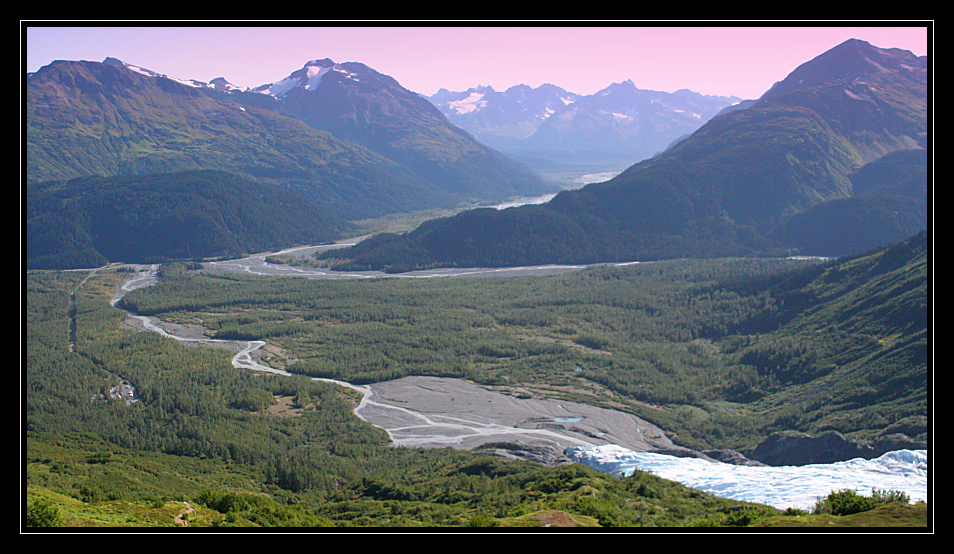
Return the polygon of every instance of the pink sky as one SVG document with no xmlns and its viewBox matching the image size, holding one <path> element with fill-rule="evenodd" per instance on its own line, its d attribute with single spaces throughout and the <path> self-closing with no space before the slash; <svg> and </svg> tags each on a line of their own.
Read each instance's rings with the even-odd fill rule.
<svg viewBox="0 0 954 554">
<path fill-rule="evenodd" d="M 613 83 L 631 79 L 638 88 L 671 92 L 683 88 L 706 94 L 755 98 L 802 63 L 853 37 L 882 48 L 902 48 L 922 56 L 929 52 L 929 22 L 871 24 L 866 27 L 798 26 L 781 23 L 779 27 L 741 26 L 639 26 L 625 22 L 586 26 L 579 24 L 490 26 L 462 23 L 455 26 L 406 26 L 383 22 L 381 26 L 289 27 L 250 26 L 246 27 L 121 27 L 46 26 L 39 21 L 35 26 L 25 24 L 25 71 L 34 71 L 56 59 L 101 61 L 108 56 L 176 77 L 206 81 L 220 76 L 241 87 L 252 87 L 280 80 L 312 58 L 330 58 L 337 62 L 358 61 L 391 76 L 408 89 L 430 96 L 441 87 L 456 91 L 487 84 L 500 91 L 517 84 L 537 86 L 548 82 L 580 94 L 592 94 Z"/>
</svg>

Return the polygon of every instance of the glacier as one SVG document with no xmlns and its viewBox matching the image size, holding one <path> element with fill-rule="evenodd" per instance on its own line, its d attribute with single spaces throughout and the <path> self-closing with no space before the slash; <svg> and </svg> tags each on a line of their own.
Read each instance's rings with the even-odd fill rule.
<svg viewBox="0 0 954 554">
<path fill-rule="evenodd" d="M 928 459 L 926 450 L 901 450 L 889 452 L 875 459 L 858 458 L 829 464 L 816 464 L 801 466 L 743 466 L 697 458 L 680 457 L 651 452 L 637 452 L 612 444 L 592 447 L 569 447 L 565 452 L 568 458 L 603 472 L 621 476 L 631 475 L 635 470 L 644 471 L 720 497 L 769 505 L 781 509 L 794 508 L 811 511 L 818 499 L 835 490 L 851 489 L 863 495 L 870 495 L 873 488 L 883 491 L 892 490 L 904 492 L 914 502 L 928 499 Z"/>
</svg>

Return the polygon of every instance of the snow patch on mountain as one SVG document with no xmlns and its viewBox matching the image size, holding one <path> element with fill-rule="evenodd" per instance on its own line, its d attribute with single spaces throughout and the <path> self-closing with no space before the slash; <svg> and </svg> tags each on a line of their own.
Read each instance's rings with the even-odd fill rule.
<svg viewBox="0 0 954 554">
<path fill-rule="evenodd" d="M 692 112 L 690 112 L 686 110 L 674 109 L 673 111 L 676 113 L 682 114 L 686 114 L 692 118 L 695 119 L 702 121 L 703 119 L 702 115 L 698 113 Z"/>
<path fill-rule="evenodd" d="M 158 78 L 164 78 L 192 88 L 209 88 L 224 91 L 237 91 L 242 89 L 230 83 L 222 77 L 217 77 L 208 83 L 192 79 L 184 79 L 164 74 L 132 64 L 123 61 L 113 57 L 107 57 L 103 62 L 104 64 L 122 67 L 129 70 L 144 76 Z"/>
<path fill-rule="evenodd" d="M 255 92 L 276 97 L 281 97 L 294 88 L 302 87 L 308 90 L 314 90 L 319 84 L 322 78 L 328 71 L 332 70 L 332 66 L 322 65 L 318 65 L 313 61 L 307 64 L 300 70 L 279 81 L 255 89 Z"/>
<path fill-rule="evenodd" d="M 103 63 L 109 65 L 123 67 L 129 70 L 148 77 L 159 77 L 168 79 L 190 87 L 197 88 L 208 86 L 207 84 L 191 79 L 182 79 L 174 77 L 128 63 L 113 57 L 107 57 Z"/>
<path fill-rule="evenodd" d="M 468 114 L 473 112 L 478 109 L 485 107 L 487 103 L 482 92 L 472 91 L 468 96 L 460 100 L 451 101 L 446 104 L 459 115 Z"/>
<path fill-rule="evenodd" d="M 287 77 L 277 82 L 257 87 L 251 91 L 279 98 L 296 88 L 302 88 L 308 91 L 314 91 L 329 72 L 333 71 L 342 74 L 345 78 L 355 81 L 360 81 L 359 74 L 350 71 L 328 59 L 310 60 L 301 69 L 294 72 Z"/>
</svg>

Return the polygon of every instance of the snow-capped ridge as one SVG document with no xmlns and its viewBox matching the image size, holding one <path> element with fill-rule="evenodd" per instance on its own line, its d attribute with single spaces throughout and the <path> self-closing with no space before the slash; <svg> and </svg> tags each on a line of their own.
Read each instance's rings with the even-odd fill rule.
<svg viewBox="0 0 954 554">
<path fill-rule="evenodd" d="M 327 58 L 310 60 L 304 64 L 302 68 L 292 73 L 287 77 L 278 81 L 253 88 L 242 88 L 230 83 L 223 77 L 218 77 L 207 83 L 194 79 L 184 79 L 167 75 L 139 66 L 125 62 L 114 57 L 107 57 L 102 63 L 127 69 L 148 77 L 165 78 L 184 85 L 195 88 L 206 88 L 226 92 L 238 92 L 251 91 L 276 97 L 280 97 L 286 94 L 291 90 L 299 87 L 311 92 L 316 89 L 325 75 L 330 71 L 335 71 L 347 78 L 356 81 L 360 80 L 359 74 L 349 70 Z"/>
<path fill-rule="evenodd" d="M 213 79 L 209 83 L 209 87 L 214 89 L 227 92 L 234 91 L 239 91 L 243 90 L 242 88 L 232 84 L 223 77 L 218 77 Z"/>
<path fill-rule="evenodd" d="M 124 68 L 144 76 L 158 78 L 164 78 L 194 88 L 209 88 L 222 91 L 238 91 L 243 89 L 230 83 L 223 77 L 217 77 L 208 83 L 192 79 L 184 79 L 167 75 L 132 64 L 125 62 L 114 57 L 106 57 L 103 62 L 105 64 Z"/>
<path fill-rule="evenodd" d="M 302 68 L 292 73 L 287 77 L 276 82 L 256 87 L 251 91 L 279 98 L 285 95 L 290 91 L 297 88 L 301 88 L 307 91 L 315 91 L 324 77 L 332 71 L 342 74 L 345 78 L 355 81 L 360 81 L 360 74 L 345 68 L 343 64 L 338 64 L 328 58 L 311 60 L 305 63 Z M 347 64 L 353 66 L 356 64 Z"/>
</svg>

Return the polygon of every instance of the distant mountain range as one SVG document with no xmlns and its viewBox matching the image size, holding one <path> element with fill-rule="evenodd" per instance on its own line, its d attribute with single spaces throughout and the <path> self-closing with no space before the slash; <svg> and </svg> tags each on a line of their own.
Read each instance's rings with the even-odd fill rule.
<svg viewBox="0 0 954 554">
<path fill-rule="evenodd" d="M 483 266 L 646 260 L 676 257 L 795 254 L 840 256 L 899 241 L 927 227 L 927 151 L 928 145 L 927 59 L 899 49 L 882 49 L 853 38 L 803 64 L 754 102 L 726 110 L 662 153 L 631 166 L 611 180 L 560 193 L 549 203 L 503 210 L 481 209 L 427 222 L 409 234 L 377 236 L 335 256 L 351 255 L 349 267 L 384 269 L 446 265 Z"/>
<path fill-rule="evenodd" d="M 552 115 L 577 101 L 580 95 L 569 92 L 555 85 L 545 84 L 535 88 L 525 85 L 518 85 L 501 92 L 489 86 L 480 86 L 463 91 L 453 92 L 443 88 L 428 98 L 452 123 L 474 135 L 480 141 L 496 148 L 502 145 L 512 147 L 529 138 Z"/>
<path fill-rule="evenodd" d="M 584 168 L 593 171 L 619 170 L 658 153 L 680 138 L 690 134 L 723 109 L 742 101 L 737 97 L 707 96 L 684 89 L 671 93 L 638 89 L 631 79 L 620 83 L 615 83 L 592 95 L 579 95 L 550 84 L 534 88 L 520 84 L 500 93 L 487 85 L 456 93 L 442 89 L 429 98 L 451 122 L 473 134 L 478 140 L 515 158 L 540 171 L 558 171 L 570 168 Z"/>
<path fill-rule="evenodd" d="M 212 170 L 234 174 L 235 181 L 274 186 L 298 198 L 300 204 L 324 215 L 307 220 L 309 225 L 321 221 L 325 227 L 306 234 L 325 237 L 342 232 L 344 221 L 433 208 L 454 208 L 471 203 L 491 201 L 555 191 L 553 187 L 525 167 L 483 145 L 452 124 L 428 101 L 398 85 L 397 81 L 358 63 L 335 64 L 329 60 L 311 61 L 282 81 L 243 91 L 220 78 L 208 83 L 173 78 L 108 57 L 104 62 L 57 61 L 28 76 L 26 84 L 26 181 L 30 187 L 49 190 L 53 180 L 59 198 L 67 199 L 87 187 L 70 185 L 69 180 L 84 177 L 111 178 Z M 51 220 L 51 214 L 35 214 L 26 224 L 30 234 L 45 232 L 37 226 Z M 204 250 L 238 254 L 223 245 L 211 244 Z M 89 226 L 73 230 L 73 235 L 91 237 Z M 73 256 L 70 252 L 46 253 L 63 261 Z M 149 238 L 130 234 L 127 241 L 141 243 Z M 97 250 L 96 244 L 84 244 L 83 251 Z M 134 249 L 124 249 L 130 255 L 135 262 Z M 230 244 L 249 244 L 244 239 Z M 289 244 L 269 244 L 276 248 Z"/>
</svg>

